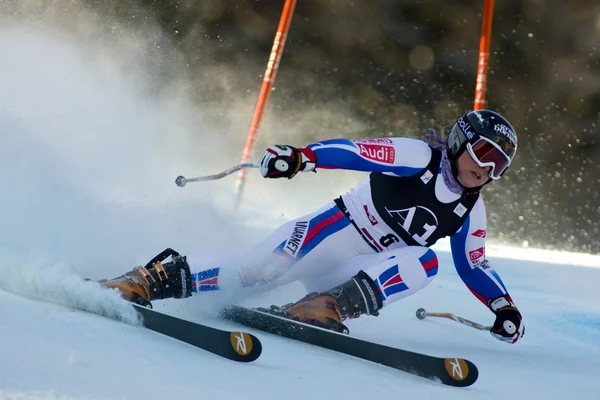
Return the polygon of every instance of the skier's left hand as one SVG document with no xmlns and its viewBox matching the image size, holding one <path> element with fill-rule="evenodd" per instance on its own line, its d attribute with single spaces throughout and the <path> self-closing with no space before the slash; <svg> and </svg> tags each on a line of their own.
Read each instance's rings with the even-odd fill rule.
<svg viewBox="0 0 600 400">
<path fill-rule="evenodd" d="M 522 317 L 519 311 L 507 295 L 489 301 L 489 307 L 496 315 L 496 319 L 490 332 L 496 339 L 510 343 L 515 343 L 524 335 L 525 329 L 522 321 Z"/>
<path fill-rule="evenodd" d="M 313 151 L 308 148 L 297 148 L 287 145 L 275 145 L 266 149 L 260 163 L 260 171 L 264 178 L 285 178 L 292 179 L 299 171 L 306 172 L 315 170 L 316 164 L 316 157 Z"/>
</svg>

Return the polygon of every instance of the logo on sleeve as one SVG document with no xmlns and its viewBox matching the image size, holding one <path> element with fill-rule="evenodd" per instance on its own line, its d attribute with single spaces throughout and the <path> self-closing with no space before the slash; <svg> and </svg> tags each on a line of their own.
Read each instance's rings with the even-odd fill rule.
<svg viewBox="0 0 600 400">
<path fill-rule="evenodd" d="M 471 234 L 473 236 L 482 238 L 486 238 L 486 230 L 478 229 L 480 230 L 477 230 Z"/>
<path fill-rule="evenodd" d="M 371 160 L 388 164 L 393 164 L 395 160 L 395 150 L 393 146 L 390 146 L 375 144 L 357 143 L 361 156 Z"/>
<path fill-rule="evenodd" d="M 469 252 L 469 257 L 471 261 L 475 261 L 479 259 L 484 256 L 485 252 L 485 248 L 481 247 L 477 249 Z"/>
<path fill-rule="evenodd" d="M 295 225 L 292 233 L 290 237 L 286 242 L 284 247 L 284 251 L 293 257 L 296 257 L 298 251 L 301 247 L 305 238 L 306 234 L 308 230 L 308 221 L 298 221 Z"/>
<path fill-rule="evenodd" d="M 391 139 L 383 138 L 375 138 L 373 139 L 364 139 L 353 141 L 358 144 L 364 143 L 371 144 L 385 144 L 390 145 L 394 143 Z"/>
</svg>

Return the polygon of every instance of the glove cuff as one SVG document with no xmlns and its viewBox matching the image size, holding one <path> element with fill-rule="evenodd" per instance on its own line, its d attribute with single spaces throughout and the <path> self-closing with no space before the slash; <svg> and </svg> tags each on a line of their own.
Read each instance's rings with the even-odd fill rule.
<svg viewBox="0 0 600 400">
<path fill-rule="evenodd" d="M 510 307 L 516 308 L 515 304 L 512 301 L 509 296 L 503 296 L 488 300 L 488 305 L 490 309 L 494 312 L 496 312 L 501 309 L 505 308 Z"/>
<path fill-rule="evenodd" d="M 306 147 L 302 148 L 298 148 L 301 158 L 301 172 L 309 172 L 315 170 L 317 161 L 316 155 L 314 153 L 311 148 Z"/>
</svg>

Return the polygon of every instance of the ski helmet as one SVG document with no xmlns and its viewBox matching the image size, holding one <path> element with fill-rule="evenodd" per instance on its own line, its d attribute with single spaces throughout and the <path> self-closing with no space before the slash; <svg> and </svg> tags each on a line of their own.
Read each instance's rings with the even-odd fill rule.
<svg viewBox="0 0 600 400">
<path fill-rule="evenodd" d="M 458 175 L 457 160 L 466 149 L 476 163 L 483 167 L 491 167 L 488 181 L 499 179 L 510 165 L 515 155 L 518 143 L 516 132 L 510 123 L 502 116 L 494 111 L 486 110 L 470 111 L 459 118 L 450 131 L 446 145 L 448 157 L 451 162 L 454 175 Z"/>
</svg>

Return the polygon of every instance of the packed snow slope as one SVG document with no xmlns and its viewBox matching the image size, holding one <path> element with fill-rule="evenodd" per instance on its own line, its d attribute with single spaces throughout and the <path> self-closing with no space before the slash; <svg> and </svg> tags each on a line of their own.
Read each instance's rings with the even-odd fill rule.
<svg viewBox="0 0 600 400">
<path fill-rule="evenodd" d="M 483 333 L 447 320 L 416 320 L 414 313 L 420 306 L 432 311 L 452 312 L 487 325 L 493 322 L 493 315 L 473 297 L 457 277 L 444 243 L 437 247 L 441 264 L 439 275 L 431 285 L 414 296 L 385 308 L 379 317 L 365 317 L 348 322 L 353 336 L 443 357 L 463 357 L 471 360 L 480 368 L 480 380 L 469 389 L 452 388 L 348 356 L 258 332 L 264 346 L 262 358 L 251 364 L 236 364 L 134 325 L 130 308 L 114 292 L 102 291 L 96 283 L 82 280 L 113 277 L 144 262 L 167 246 L 227 268 L 230 254 L 239 254 L 263 238 L 277 223 L 315 208 L 347 189 L 364 175 L 332 171 L 300 176 L 293 181 L 265 181 L 251 173 L 240 212 L 233 212 L 232 190 L 234 178 L 177 188 L 172 181 L 180 174 L 191 176 L 217 172 L 237 162 L 244 134 L 211 124 L 176 87 L 154 87 L 158 75 L 142 67 L 150 44 L 135 40 L 105 47 L 96 43 L 95 36 L 69 35 L 36 21 L 25 25 L 3 20 L 0 28 L 0 170 L 3 194 L 0 198 L 3 228 L 0 233 L 0 399 L 281 399 L 354 399 L 377 398 L 422 399 L 596 399 L 600 390 L 597 376 L 600 369 L 600 309 L 598 293 L 600 257 L 490 247 L 488 255 L 523 313 L 527 335 L 515 345 L 504 344 Z M 232 324 L 213 319 L 214 312 L 230 299 L 218 295 L 155 303 L 156 310 L 231 329 Z M 293 284 L 245 301 L 251 305 L 270 305 L 294 300 L 304 294 L 300 285 Z M 123 322 L 73 309 L 108 310 Z"/>
<path fill-rule="evenodd" d="M 447 357 L 457 356 L 472 360 L 480 368 L 480 378 L 472 387 L 461 389 L 448 387 L 365 361 L 259 332 L 253 332 L 263 341 L 263 355 L 251 364 L 235 363 L 139 327 L 57 305 L 21 297 L 10 292 L 62 302 L 101 304 L 128 319 L 128 309 L 113 293 L 101 292 L 95 284 L 82 281 L 64 269 L 48 264 L 30 265 L 2 263 L 2 274 L 0 342 L 0 399 L 155 399 L 193 397 L 207 399 L 332 399 L 354 399 L 395 397 L 410 399 L 506 399 L 507 394 L 514 399 L 595 399 L 600 388 L 597 377 L 600 366 L 600 308 L 596 300 L 600 269 L 494 258 L 522 311 L 527 329 L 525 337 L 515 345 L 501 343 L 485 333 L 468 328 L 448 320 L 417 320 L 413 313 L 419 306 L 434 311 L 453 312 L 483 323 L 491 323 L 492 317 L 484 307 L 477 304 L 453 272 L 447 252 L 440 250 L 443 267 L 435 282 L 421 292 L 384 310 L 379 317 L 365 317 L 349 322 L 352 335 L 390 345 Z M 193 304 L 203 302 L 197 297 L 185 301 L 157 302 L 155 309 L 221 327 L 232 328 L 236 325 L 211 319 Z M 302 295 L 302 288 L 293 284 L 252 301 L 258 304 L 269 304 Z"/>
</svg>

